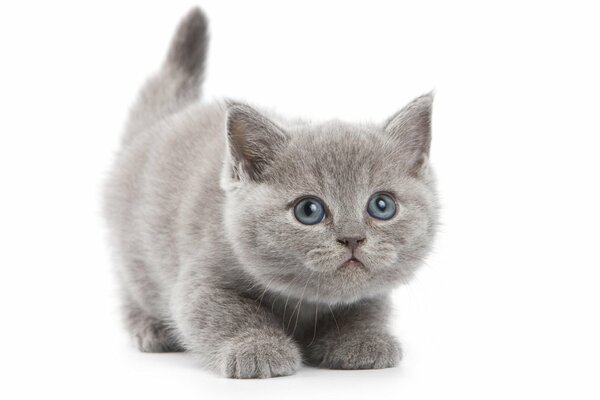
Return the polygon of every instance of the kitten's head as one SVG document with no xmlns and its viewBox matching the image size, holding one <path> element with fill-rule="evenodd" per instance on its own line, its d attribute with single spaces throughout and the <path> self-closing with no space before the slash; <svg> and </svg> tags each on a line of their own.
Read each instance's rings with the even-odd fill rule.
<svg viewBox="0 0 600 400">
<path fill-rule="evenodd" d="M 432 95 L 426 95 L 416 99 L 382 125 L 351 125 L 337 121 L 316 125 L 299 123 L 285 126 L 266 117 L 247 105 L 229 104 L 227 125 L 228 147 L 221 183 L 226 193 L 225 216 L 227 235 L 240 262 L 249 274 L 270 290 L 315 301 L 334 303 L 347 303 L 386 292 L 408 279 L 419 265 L 430 247 L 436 226 L 437 206 L 432 174 L 428 165 Z"/>
</svg>

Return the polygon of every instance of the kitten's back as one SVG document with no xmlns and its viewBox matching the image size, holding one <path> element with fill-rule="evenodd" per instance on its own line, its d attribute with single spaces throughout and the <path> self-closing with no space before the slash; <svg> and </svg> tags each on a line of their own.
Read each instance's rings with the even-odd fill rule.
<svg viewBox="0 0 600 400">
<path fill-rule="evenodd" d="M 158 73 L 145 84 L 132 108 L 121 148 L 112 172 L 106 183 L 104 210 L 110 228 L 118 266 L 118 274 L 122 282 L 126 301 L 142 308 L 145 313 L 159 317 L 168 301 L 164 297 L 177 274 L 179 244 L 177 240 L 179 206 L 187 194 L 181 192 L 195 190 L 195 185 L 202 181 L 208 190 L 218 187 L 218 172 L 223 152 L 223 136 L 225 107 L 218 103 L 200 105 L 200 98 L 208 39 L 206 18 L 199 9 L 193 9 L 181 22 L 172 41 L 166 59 Z"/>
</svg>

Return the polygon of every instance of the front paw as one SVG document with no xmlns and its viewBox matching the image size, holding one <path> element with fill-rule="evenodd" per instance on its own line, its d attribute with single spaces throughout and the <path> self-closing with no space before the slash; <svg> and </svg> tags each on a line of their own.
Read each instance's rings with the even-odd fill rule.
<svg viewBox="0 0 600 400">
<path fill-rule="evenodd" d="M 340 369 L 376 369 L 387 368 L 397 366 L 402 356 L 401 346 L 393 336 L 384 333 L 360 332 L 354 332 L 338 336 L 332 336 L 323 342 L 318 344 L 314 349 L 309 349 L 312 355 L 313 363 L 323 368 Z"/>
<path fill-rule="evenodd" d="M 220 371 L 228 378 L 266 378 L 291 375 L 300 367 L 302 361 L 300 352 L 293 340 L 283 334 L 270 333 L 261 331 L 252 331 L 230 339 L 225 347 Z"/>
</svg>

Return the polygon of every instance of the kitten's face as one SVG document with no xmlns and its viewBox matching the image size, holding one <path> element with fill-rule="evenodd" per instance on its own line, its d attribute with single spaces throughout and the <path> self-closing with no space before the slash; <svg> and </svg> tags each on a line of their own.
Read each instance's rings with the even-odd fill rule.
<svg viewBox="0 0 600 400">
<path fill-rule="evenodd" d="M 410 277 L 429 249 L 436 224 L 436 201 L 431 178 L 424 159 L 429 145 L 428 137 L 421 141 L 424 151 L 408 149 L 416 143 L 414 138 L 395 138 L 394 133 L 377 126 L 353 126 L 336 122 L 314 127 L 303 126 L 282 130 L 260 116 L 257 121 L 265 126 L 251 127 L 245 123 L 249 114 L 244 114 L 244 124 L 235 126 L 230 119 L 230 144 L 245 147 L 258 145 L 257 150 L 233 152 L 230 160 L 237 160 L 225 167 L 224 178 L 227 182 L 226 227 L 238 257 L 249 273 L 270 290 L 309 300 L 333 303 L 347 303 L 388 291 Z M 248 137 L 248 129 L 257 130 L 260 140 Z M 394 118 L 409 118 L 403 114 Z M 263 140 L 270 134 L 269 143 Z M 387 126 L 395 124 L 393 118 Z M 241 143 L 240 132 L 245 135 Z"/>
</svg>

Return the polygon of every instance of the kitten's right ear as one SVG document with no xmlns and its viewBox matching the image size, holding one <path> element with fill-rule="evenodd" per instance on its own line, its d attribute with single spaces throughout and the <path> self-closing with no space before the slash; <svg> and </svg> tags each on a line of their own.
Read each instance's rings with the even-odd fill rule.
<svg viewBox="0 0 600 400">
<path fill-rule="evenodd" d="M 234 180 L 243 181 L 251 180 L 257 182 L 261 181 L 265 171 L 277 154 L 285 145 L 287 141 L 287 137 L 284 131 L 274 123 L 248 105 L 236 103 L 229 103 L 227 115 L 227 139 L 231 161 L 231 176 Z"/>
</svg>

